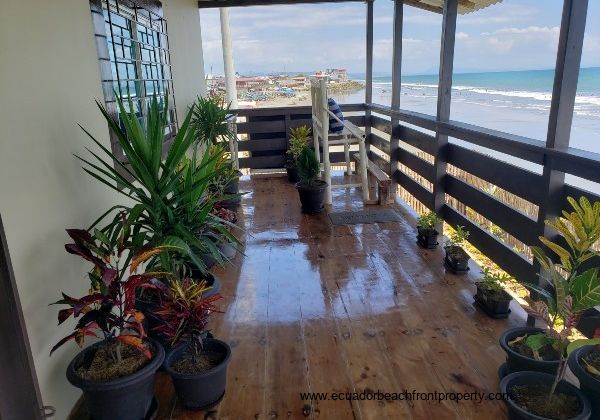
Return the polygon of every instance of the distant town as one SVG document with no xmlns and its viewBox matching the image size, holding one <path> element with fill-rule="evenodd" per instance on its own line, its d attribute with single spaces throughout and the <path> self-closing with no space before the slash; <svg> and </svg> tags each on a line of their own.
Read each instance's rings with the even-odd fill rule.
<svg viewBox="0 0 600 420">
<path fill-rule="evenodd" d="M 236 75 L 236 86 L 238 94 L 238 108 L 251 108 L 265 106 L 271 106 L 275 103 L 284 103 L 292 105 L 306 102 L 310 96 L 310 78 L 325 79 L 329 86 L 329 91 L 336 92 L 352 93 L 365 88 L 363 83 L 349 79 L 347 70 L 342 68 L 315 71 L 312 75 L 300 74 L 293 75 L 287 74 L 274 74 L 249 77 Z M 207 79 L 207 86 L 212 94 L 219 94 L 225 91 L 225 76 L 216 76 L 208 74 Z"/>
</svg>

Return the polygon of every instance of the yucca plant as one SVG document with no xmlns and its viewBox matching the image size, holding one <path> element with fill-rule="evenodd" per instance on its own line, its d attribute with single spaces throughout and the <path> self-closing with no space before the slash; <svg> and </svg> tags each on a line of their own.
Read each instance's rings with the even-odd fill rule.
<svg viewBox="0 0 600 420">
<path fill-rule="evenodd" d="M 132 206 L 119 205 L 108 210 L 94 223 L 94 227 L 103 223 L 112 213 L 119 211 L 100 231 L 106 232 L 121 222 L 122 212 L 126 214 L 126 229 L 131 229 L 131 245 L 152 247 L 167 237 L 179 244 L 179 249 L 185 251 L 184 258 L 205 273 L 206 266 L 199 255 L 209 254 L 218 261 L 222 259 L 218 249 L 210 240 L 197 234 L 206 223 L 217 222 L 209 213 L 218 198 L 210 196 L 208 188 L 211 179 L 220 176 L 219 170 L 212 165 L 218 156 L 203 157 L 199 164 L 186 167 L 182 165 L 186 158 L 186 154 L 197 140 L 198 134 L 191 122 L 193 113 L 190 109 L 173 139 L 165 158 L 163 159 L 164 136 L 167 120 L 168 97 L 162 103 L 154 96 L 148 105 L 144 120 L 140 121 L 134 111 L 128 111 L 123 102 L 117 98 L 121 124 L 111 117 L 103 105 L 97 101 L 98 107 L 114 133 L 128 160 L 128 164 L 120 162 L 111 151 L 84 129 L 86 133 L 102 151 L 102 156 L 88 149 L 93 159 L 78 157 L 84 164 L 83 170 L 94 178 L 134 202 Z M 169 253 L 160 255 L 152 264 L 160 263 L 166 271 L 172 271 L 173 260 Z"/>
<path fill-rule="evenodd" d="M 220 142 L 229 142 L 229 140 L 237 140 L 235 132 L 230 127 L 229 119 L 232 114 L 229 105 L 226 105 L 223 98 L 214 96 L 210 97 L 198 97 L 195 103 L 192 107 L 192 124 L 199 136 L 199 141 L 214 145 Z"/>
</svg>

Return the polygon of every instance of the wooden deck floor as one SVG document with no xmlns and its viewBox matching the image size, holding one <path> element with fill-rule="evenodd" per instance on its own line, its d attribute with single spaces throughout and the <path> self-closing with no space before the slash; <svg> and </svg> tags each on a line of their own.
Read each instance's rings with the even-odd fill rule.
<svg viewBox="0 0 600 420">
<path fill-rule="evenodd" d="M 516 307 L 508 320 L 490 320 L 472 305 L 473 280 L 479 271 L 474 265 L 469 276 L 457 276 L 444 273 L 441 250 L 428 251 L 416 247 L 413 220 L 402 207 L 394 206 L 404 218 L 402 222 L 347 226 L 332 226 L 326 213 L 314 216 L 301 215 L 296 190 L 282 177 L 241 181 L 241 189 L 248 191 L 239 210 L 240 223 L 246 230 L 244 237 L 246 258 L 236 257 L 236 266 L 215 271 L 223 283 L 224 313 L 214 326 L 215 335 L 231 344 L 233 354 L 229 369 L 226 395 L 221 404 L 209 413 L 185 411 L 177 404 L 169 378 L 159 373 L 157 388 L 160 406 L 159 418 L 172 419 L 390 419 L 505 418 L 505 407 L 502 401 L 462 402 L 301 401 L 301 392 L 400 392 L 404 390 L 422 392 L 496 392 L 498 388 L 497 368 L 505 357 L 498 345 L 499 334 L 509 326 L 524 324 L 522 309 Z M 363 208 L 358 190 L 334 190 L 334 210 Z"/>
</svg>

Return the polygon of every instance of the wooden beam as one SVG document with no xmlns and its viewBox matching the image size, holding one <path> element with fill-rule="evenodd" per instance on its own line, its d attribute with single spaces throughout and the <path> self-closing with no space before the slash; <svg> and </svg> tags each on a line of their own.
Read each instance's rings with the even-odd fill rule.
<svg viewBox="0 0 600 420">
<path fill-rule="evenodd" d="M 404 0 L 407 5 L 415 7 L 424 10 L 440 14 L 444 13 L 443 12 L 443 8 L 429 5 L 430 4 L 421 3 L 420 0 Z"/>
<path fill-rule="evenodd" d="M 365 103 L 369 104 L 372 103 L 373 66 L 373 41 L 374 37 L 373 33 L 374 9 L 374 0 L 367 0 L 366 33 L 366 61 L 365 94 Z"/>
<path fill-rule="evenodd" d="M 546 143 L 546 149 L 566 150 L 569 146 L 571 129 L 584 36 L 587 13 L 588 0 L 564 0 L 553 88 Z M 565 173 L 555 169 L 555 156 L 547 155 L 543 171 L 544 194 L 545 199 L 539 208 L 537 224 L 538 232 L 547 238 L 552 239 L 556 233 L 545 224 L 545 220 L 552 219 L 559 215 L 564 204 L 562 197 L 564 187 Z M 535 261 L 535 268 L 539 273 L 542 269 Z M 528 324 L 534 324 L 534 319 L 529 315 Z"/>
<path fill-rule="evenodd" d="M 564 0 L 552 98 L 546 142 L 546 148 L 561 151 L 568 151 L 577 88 L 587 14 L 588 0 Z M 563 204 L 562 197 L 565 173 L 558 170 L 555 161 L 558 157 L 550 153 L 546 157 L 543 174 L 545 199 L 540 207 L 538 221 L 538 228 L 540 233 L 550 237 L 555 234 L 544 224 L 544 220 L 556 217 L 560 214 Z"/>
<path fill-rule="evenodd" d="M 402 46 L 403 18 L 404 0 L 394 0 L 393 40 L 392 73 L 392 91 L 391 106 L 392 110 L 400 110 L 401 85 Z M 399 170 L 398 155 L 399 141 L 398 137 L 394 135 L 393 129 L 400 121 L 392 115 L 391 120 L 392 133 L 390 137 L 390 168 L 389 172 L 392 176 L 393 182 L 390 191 L 391 196 L 395 196 L 397 189 L 397 183 L 395 175 L 394 177 L 395 172 Z"/>
<path fill-rule="evenodd" d="M 0 340 L 2 344 L 2 351 L 0 351 L 0 417 L 4 420 L 31 419 L 36 420 L 42 420 L 42 400 L 38 384 L 25 324 L 22 311 L 17 286 L 15 280 L 1 218 L 0 219 Z"/>
<path fill-rule="evenodd" d="M 439 75 L 438 89 L 437 112 L 436 119 L 437 123 L 449 121 L 450 114 L 452 81 L 454 53 L 458 0 L 446 0 L 444 5 Z M 436 143 L 437 149 L 434 155 L 434 169 L 435 173 L 433 185 L 434 205 L 434 210 L 440 214 L 445 204 L 445 178 L 447 166 L 447 152 L 448 136 L 441 133 L 438 127 L 436 130 Z"/>
<path fill-rule="evenodd" d="M 367 0 L 366 27 L 366 57 L 365 90 L 365 103 L 372 103 L 373 81 L 373 41 L 374 37 L 373 32 L 374 10 L 374 0 Z M 371 156 L 370 149 L 371 128 L 370 121 L 371 111 L 367 108 L 365 111 L 365 132 L 367 141 L 365 143 L 367 152 L 367 156 Z"/>
<path fill-rule="evenodd" d="M 201 9 L 211 8 L 234 7 L 261 6 L 293 4 L 304 4 L 327 3 L 361 2 L 366 0 L 198 0 L 198 7 Z"/>
</svg>

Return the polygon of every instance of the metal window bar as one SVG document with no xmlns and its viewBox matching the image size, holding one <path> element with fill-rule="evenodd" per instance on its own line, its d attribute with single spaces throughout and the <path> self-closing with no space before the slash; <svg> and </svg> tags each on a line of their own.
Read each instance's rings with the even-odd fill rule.
<svg viewBox="0 0 600 420">
<path fill-rule="evenodd" d="M 164 100 L 168 95 L 169 105 L 165 138 L 169 139 L 175 135 L 178 125 L 173 86 L 166 20 L 162 16 L 159 1 L 142 3 L 130 0 L 90 0 L 92 13 L 103 19 L 93 18 L 101 68 L 101 81 L 107 107 L 110 113 L 117 119 L 119 113 L 116 104 L 116 95 L 125 100 L 131 99 L 134 110 L 140 119 L 144 118 L 145 109 L 152 96 L 156 95 L 159 100 Z M 112 139 L 114 153 L 121 161 L 126 161 L 126 157 L 118 147 L 116 139 Z M 126 108 L 130 108 L 126 102 Z"/>
</svg>

